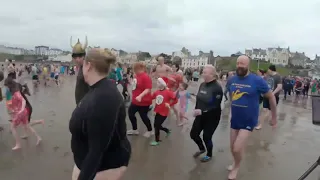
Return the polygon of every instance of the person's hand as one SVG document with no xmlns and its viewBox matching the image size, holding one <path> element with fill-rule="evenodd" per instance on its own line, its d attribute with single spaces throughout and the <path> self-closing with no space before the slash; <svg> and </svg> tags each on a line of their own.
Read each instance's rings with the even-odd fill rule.
<svg viewBox="0 0 320 180">
<path fill-rule="evenodd" d="M 136 100 L 139 102 L 141 102 L 142 97 L 140 95 L 136 97 Z"/>
<path fill-rule="evenodd" d="M 165 103 L 165 106 L 168 108 L 170 108 L 170 104 L 169 103 Z"/>
<path fill-rule="evenodd" d="M 193 113 L 194 117 L 198 116 L 202 114 L 202 111 L 199 109 L 195 109 Z"/>
</svg>

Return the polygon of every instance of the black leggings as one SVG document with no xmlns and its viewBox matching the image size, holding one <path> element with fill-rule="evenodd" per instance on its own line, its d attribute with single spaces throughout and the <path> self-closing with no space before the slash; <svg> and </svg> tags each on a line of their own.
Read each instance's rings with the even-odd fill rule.
<svg viewBox="0 0 320 180">
<path fill-rule="evenodd" d="M 223 93 L 226 100 L 228 100 L 228 94 L 229 96 L 228 92 L 228 91 L 229 90 L 225 89 L 224 93 Z"/>
<path fill-rule="evenodd" d="M 160 130 L 165 131 L 167 133 L 169 133 L 169 129 L 168 128 L 162 127 L 163 122 L 166 120 L 167 116 L 163 116 L 157 113 L 155 116 L 154 122 L 155 136 L 155 141 L 159 142 L 160 140 Z"/>
<path fill-rule="evenodd" d="M 133 130 L 137 130 L 137 120 L 135 114 L 138 112 L 143 122 L 147 128 L 148 131 L 152 131 L 152 128 L 150 120 L 148 116 L 149 106 L 138 106 L 131 103 L 131 104 L 128 110 L 129 118 L 131 122 Z"/>
<path fill-rule="evenodd" d="M 124 98 L 125 99 L 126 99 L 128 95 L 127 96 L 128 88 L 127 90 L 128 84 L 129 83 L 124 82 L 122 83 L 123 89 L 122 94 Z"/>
<path fill-rule="evenodd" d="M 203 142 L 204 141 L 207 151 L 207 156 L 212 157 L 212 152 L 213 148 L 212 137 L 215 131 L 219 124 L 221 113 L 221 109 L 216 109 L 218 110 L 213 110 L 206 112 L 202 113 L 202 115 L 197 116 L 194 121 L 190 134 L 190 136 L 198 146 L 200 150 L 201 151 L 205 151 L 205 146 L 204 148 Z M 203 141 L 200 137 L 200 134 L 203 130 Z"/>
</svg>

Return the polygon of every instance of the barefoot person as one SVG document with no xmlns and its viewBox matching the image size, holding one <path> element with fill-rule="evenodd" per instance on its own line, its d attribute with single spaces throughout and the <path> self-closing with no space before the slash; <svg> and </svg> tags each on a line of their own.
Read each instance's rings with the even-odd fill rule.
<svg viewBox="0 0 320 180">
<path fill-rule="evenodd" d="M 37 139 L 37 143 L 36 144 L 38 145 L 42 139 L 41 138 L 36 132 L 29 124 L 29 118 L 30 112 L 28 112 L 29 109 L 27 108 L 25 100 L 21 94 L 19 86 L 10 76 L 9 78 L 7 78 L 4 84 L 9 89 L 11 94 L 12 94 L 12 98 L 11 102 L 10 109 L 12 120 L 11 127 L 11 131 L 16 141 L 16 143 L 12 150 L 16 150 L 21 148 L 21 140 L 16 130 L 19 125 L 22 125 L 24 129 L 26 134 L 29 132 L 31 132 L 35 135 Z"/>
<path fill-rule="evenodd" d="M 233 164 L 227 168 L 231 171 L 230 172 L 227 179 L 236 179 L 237 177 L 240 166 L 240 163 L 243 157 L 248 138 L 254 128 L 258 124 L 259 108 L 259 100 L 260 94 L 263 94 L 265 98 L 269 100 L 272 116 L 271 125 L 275 128 L 277 122 L 276 117 L 276 101 L 274 95 L 268 86 L 267 82 L 260 77 L 254 74 L 251 74 L 249 70 L 250 59 L 246 56 L 240 56 L 237 60 L 237 65 L 236 76 L 233 76 L 227 83 L 228 91 L 230 92 L 231 102 L 231 129 L 230 140 L 231 150 L 233 157 Z"/>
<path fill-rule="evenodd" d="M 270 65 L 270 66 L 267 72 L 268 74 L 268 76 L 266 76 L 266 81 L 269 87 L 274 95 L 276 100 L 276 104 L 278 104 L 279 100 L 279 95 L 283 87 L 281 77 L 276 71 L 276 69 L 275 65 Z M 261 116 L 259 125 L 255 128 L 258 130 L 259 130 L 262 128 L 264 121 L 270 117 L 271 111 L 269 102 L 268 98 L 264 98 L 263 103 L 263 108 L 264 112 L 262 113 L 263 115 Z"/>
<path fill-rule="evenodd" d="M 168 82 L 168 76 L 169 72 L 172 72 L 172 70 L 168 65 L 164 64 L 164 57 L 160 56 L 159 58 L 158 56 L 158 66 L 157 64 L 155 74 L 156 78 L 160 78 L 159 77 L 163 79 L 167 84 Z"/>
<path fill-rule="evenodd" d="M 84 80 L 83 74 L 82 71 L 82 67 L 85 55 L 86 55 L 86 50 L 88 42 L 87 41 L 87 36 L 86 38 L 85 45 L 84 43 L 83 47 L 78 38 L 78 41 L 73 47 L 72 42 L 72 38 L 71 36 L 70 43 L 70 44 L 72 48 L 72 57 L 73 61 L 77 64 L 79 71 L 77 77 L 75 92 L 75 97 L 76 103 L 77 105 L 80 101 L 89 90 L 89 86 L 88 85 Z"/>
</svg>

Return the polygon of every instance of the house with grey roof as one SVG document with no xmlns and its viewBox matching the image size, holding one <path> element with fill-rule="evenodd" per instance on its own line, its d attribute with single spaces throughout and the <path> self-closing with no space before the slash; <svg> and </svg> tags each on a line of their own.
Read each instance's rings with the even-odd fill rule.
<svg viewBox="0 0 320 180">
<path fill-rule="evenodd" d="M 245 55 L 250 57 L 251 59 L 256 60 L 266 60 L 267 56 L 266 50 L 265 49 L 257 48 L 253 48 L 251 49 L 245 49 Z"/>
<path fill-rule="evenodd" d="M 316 67 L 320 67 L 320 56 L 319 56 L 316 54 L 314 61 L 314 64 Z"/>
<path fill-rule="evenodd" d="M 311 65 L 310 58 L 307 57 L 303 51 L 302 53 L 295 51 L 297 52 L 290 53 L 289 62 L 292 66 L 297 66 L 306 68 L 309 65 Z"/>
<path fill-rule="evenodd" d="M 288 65 L 289 61 L 290 53 L 290 48 L 284 48 L 276 47 L 278 48 L 271 47 L 269 49 L 268 47 L 266 52 L 267 56 L 267 61 L 268 61 L 273 64 L 277 65 L 281 65 L 285 66 Z"/>
<path fill-rule="evenodd" d="M 181 60 L 182 58 L 182 67 L 187 68 L 198 68 L 203 67 L 208 64 L 214 64 L 213 50 L 208 53 L 202 52 L 204 51 L 199 51 L 199 54 L 197 55 L 190 55 L 192 54 L 186 55 L 187 54 L 182 55 Z"/>
</svg>

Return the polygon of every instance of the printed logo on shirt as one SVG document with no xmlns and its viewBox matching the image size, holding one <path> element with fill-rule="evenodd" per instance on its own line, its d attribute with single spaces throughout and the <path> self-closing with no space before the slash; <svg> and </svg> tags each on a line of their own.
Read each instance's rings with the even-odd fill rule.
<svg viewBox="0 0 320 180">
<path fill-rule="evenodd" d="M 205 94 L 207 94 L 207 91 L 201 90 L 200 89 L 200 93 Z"/>
<path fill-rule="evenodd" d="M 267 79 L 267 83 L 269 87 L 269 88 L 273 90 L 274 88 L 274 78 L 270 77 L 268 78 Z"/>
<path fill-rule="evenodd" d="M 155 102 L 158 106 L 159 105 L 163 103 L 164 97 L 161 95 L 157 95 L 156 98 Z"/>
<path fill-rule="evenodd" d="M 221 99 L 221 95 L 217 95 L 216 98 L 217 99 Z"/>
<path fill-rule="evenodd" d="M 248 126 L 247 125 L 246 129 L 251 131 L 252 129 L 252 127 Z"/>
<path fill-rule="evenodd" d="M 137 85 L 137 79 L 135 77 L 133 80 L 132 86 L 132 90 L 135 90 Z"/>
</svg>

